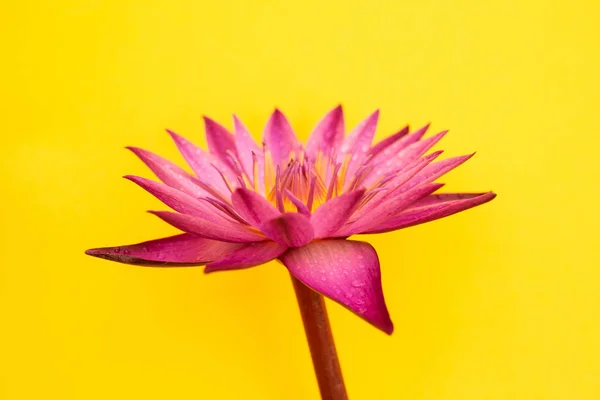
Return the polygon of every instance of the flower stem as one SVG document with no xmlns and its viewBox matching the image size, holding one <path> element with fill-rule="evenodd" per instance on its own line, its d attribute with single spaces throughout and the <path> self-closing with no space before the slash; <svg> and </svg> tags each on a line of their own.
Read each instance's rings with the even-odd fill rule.
<svg viewBox="0 0 600 400">
<path fill-rule="evenodd" d="M 292 276 L 292 279 L 308 342 L 322 400 L 344 400 L 348 399 L 331 329 L 323 296 L 314 291 Z"/>
</svg>

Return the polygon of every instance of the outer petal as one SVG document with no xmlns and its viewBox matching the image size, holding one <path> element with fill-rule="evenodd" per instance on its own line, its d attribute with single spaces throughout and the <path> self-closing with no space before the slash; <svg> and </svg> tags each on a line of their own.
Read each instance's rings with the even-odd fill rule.
<svg viewBox="0 0 600 400">
<path fill-rule="evenodd" d="M 311 133 L 306 146 L 306 153 L 312 160 L 316 159 L 318 151 L 322 151 L 325 156 L 329 156 L 334 149 L 337 149 L 344 139 L 344 119 L 342 106 L 339 105 L 328 113 L 323 118 L 316 126 Z"/>
<path fill-rule="evenodd" d="M 437 203 L 424 200 L 425 206 L 410 208 L 391 218 L 387 221 L 376 226 L 363 233 L 382 233 L 404 228 L 443 218 L 490 201 L 497 195 L 492 192 L 487 192 L 467 199 L 457 200 Z"/>
<path fill-rule="evenodd" d="M 414 204 L 413 207 L 414 208 L 450 202 L 453 201 L 470 199 L 476 197 L 481 196 L 483 193 L 441 193 L 439 194 L 433 194 L 425 197 Z"/>
<path fill-rule="evenodd" d="M 365 191 L 363 190 L 349 192 L 328 201 L 320 206 L 311 217 L 311 222 L 314 228 L 315 234 L 315 238 L 326 238 L 338 231 L 343 226 L 354 211 L 363 197 Z"/>
<path fill-rule="evenodd" d="M 229 167 L 231 171 L 235 171 L 235 162 L 232 160 L 237 159 L 237 154 L 235 142 L 233 135 L 224 127 L 208 117 L 204 117 L 205 128 L 208 146 L 211 152 L 216 155 L 221 162 Z"/>
<path fill-rule="evenodd" d="M 149 211 L 171 225 L 185 232 L 193 234 L 198 236 L 221 241 L 230 242 L 239 242 L 244 243 L 262 241 L 267 240 L 261 233 L 254 230 L 246 225 L 232 222 L 222 221 L 218 223 L 211 222 L 199 217 L 182 214 L 163 211 Z"/>
<path fill-rule="evenodd" d="M 300 148 L 298 141 L 289 122 L 283 113 L 277 109 L 276 109 L 271 116 L 268 121 L 264 131 L 264 140 L 267 147 L 271 152 L 274 163 L 277 165 L 288 160 L 290 153 Z"/>
<path fill-rule="evenodd" d="M 224 218 L 223 213 L 218 212 L 216 208 L 183 192 L 166 185 L 143 178 L 134 176 L 125 176 L 126 179 L 130 180 L 146 190 L 168 206 L 177 211 L 184 214 L 199 216 L 210 221 L 220 223 Z"/>
<path fill-rule="evenodd" d="M 195 178 L 175 164 L 149 151 L 134 147 L 126 147 L 139 157 L 152 171 L 160 180 L 169 186 L 184 192 L 195 197 L 202 197 L 210 194 L 203 189 L 195 182 Z"/>
<path fill-rule="evenodd" d="M 309 219 L 307 216 L 297 213 L 286 213 L 274 219 L 264 222 L 259 229 L 268 237 L 274 241 L 285 246 L 292 247 L 299 247 L 308 244 L 314 237 L 314 231 Z"/>
<path fill-rule="evenodd" d="M 228 190 L 221 176 L 215 167 L 222 164 L 210 154 L 196 145 L 172 131 L 167 130 L 183 157 L 199 179 L 206 184 L 210 185 L 222 194 L 228 193 Z"/>
<path fill-rule="evenodd" d="M 204 271 L 207 273 L 211 272 L 247 268 L 263 264 L 272 260 L 278 257 L 287 250 L 287 247 L 271 241 L 265 241 L 263 242 L 251 243 L 207 265 Z"/>
<path fill-rule="evenodd" d="M 214 260 L 220 259 L 230 253 L 235 251 L 243 246 L 243 244 L 222 242 L 208 239 L 188 234 L 179 235 L 132 245 L 91 249 L 86 251 L 88 255 L 109 260 L 128 264 L 159 267 L 178 267 L 203 265 Z"/>
<path fill-rule="evenodd" d="M 309 287 L 321 293 L 348 308 L 378 328 L 389 334 L 393 333 L 393 325 L 386 306 L 382 290 L 379 261 L 375 249 L 369 244 L 364 242 L 336 239 L 315 241 L 303 247 L 288 250 L 280 259 L 293 275 Z"/>
<path fill-rule="evenodd" d="M 263 197 L 254 191 L 244 188 L 238 188 L 232 195 L 231 200 L 235 211 L 239 213 L 241 217 L 248 221 L 251 225 L 259 227 L 262 222 L 275 218 L 281 214 L 276 208 Z"/>
</svg>

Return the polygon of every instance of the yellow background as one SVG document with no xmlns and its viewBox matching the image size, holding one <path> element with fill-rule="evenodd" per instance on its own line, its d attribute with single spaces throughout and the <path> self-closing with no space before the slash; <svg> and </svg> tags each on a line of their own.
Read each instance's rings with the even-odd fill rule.
<svg viewBox="0 0 600 400">
<path fill-rule="evenodd" d="M 152 175 L 124 146 L 137 145 L 181 161 L 163 128 L 168 127 L 204 145 L 202 113 L 231 126 L 230 113 L 238 113 L 257 137 L 274 105 L 283 108 L 302 138 L 326 111 L 341 101 L 350 127 L 376 108 L 383 110 L 377 140 L 408 123 L 415 127 L 432 120 L 434 130 L 452 130 L 439 146 L 453 156 L 477 150 L 478 155 L 446 178 L 447 190 L 495 191 L 500 195 L 493 202 L 442 221 L 368 239 L 379 251 L 387 300 L 397 331 L 389 338 L 330 301 L 330 313 L 351 399 L 534 400 L 600 399 L 600 271 L 598 213 L 600 72 L 598 2 L 586 0 L 532 1 L 222 1 L 6 1 L 2 2 L 2 133 L 0 149 L 1 183 L 0 355 L 2 399 L 313 399 L 318 394 L 290 281 L 284 269 L 275 263 L 247 271 L 204 276 L 201 269 L 166 270 L 137 268 L 85 257 L 85 248 L 130 243 L 171 234 L 175 231 L 143 210 L 161 208 L 155 199 L 119 176 L 126 174 Z"/>
</svg>

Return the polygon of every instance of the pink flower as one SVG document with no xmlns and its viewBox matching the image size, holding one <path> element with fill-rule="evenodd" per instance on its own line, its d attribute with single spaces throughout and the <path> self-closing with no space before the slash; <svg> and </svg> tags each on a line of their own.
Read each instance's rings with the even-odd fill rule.
<svg viewBox="0 0 600 400">
<path fill-rule="evenodd" d="M 346 239 L 352 235 L 389 232 L 445 217 L 492 200 L 495 193 L 435 193 L 442 185 L 433 181 L 472 157 L 468 155 L 433 162 L 441 153 L 424 154 L 443 137 L 445 132 L 423 139 L 427 126 L 410 133 L 408 127 L 372 146 L 379 112 L 373 113 L 345 136 L 342 106 L 338 106 L 327 114 L 314 128 L 306 145 L 300 144 L 284 114 L 276 109 L 265 126 L 263 146 L 256 144 L 243 124 L 234 116 L 235 135 L 209 118 L 205 118 L 208 153 L 169 130 L 173 140 L 195 174 L 191 174 L 156 154 L 137 148 L 130 148 L 154 173 L 163 183 L 134 176 L 125 176 L 149 192 L 176 212 L 156 211 L 150 212 L 185 233 L 179 235 L 132 245 L 87 250 L 88 255 L 129 264 L 160 267 L 195 266 L 206 265 L 205 272 L 250 268 L 278 258 L 294 276 L 308 286 L 348 308 L 384 332 L 392 334 L 393 326 L 383 296 L 378 255 L 369 243 Z"/>
</svg>

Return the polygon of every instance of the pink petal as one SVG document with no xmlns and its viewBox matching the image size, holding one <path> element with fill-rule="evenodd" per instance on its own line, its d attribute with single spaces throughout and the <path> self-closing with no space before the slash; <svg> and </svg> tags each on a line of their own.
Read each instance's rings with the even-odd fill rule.
<svg viewBox="0 0 600 400">
<path fill-rule="evenodd" d="M 288 250 L 280 259 L 293 275 L 312 289 L 330 298 L 351 310 L 381 330 L 389 334 L 393 333 L 393 325 L 388 312 L 382 290 L 379 261 L 376 252 L 370 244 L 364 242 L 336 239 L 315 241 L 303 247 Z"/>
<path fill-rule="evenodd" d="M 206 184 L 211 186 L 223 195 L 229 192 L 221 176 L 218 172 L 215 166 L 219 167 L 221 164 L 215 157 L 173 131 L 167 130 L 183 157 L 199 179 Z"/>
<path fill-rule="evenodd" d="M 338 156 L 338 162 L 344 162 L 344 158 L 348 155 L 351 157 L 346 176 L 352 177 L 358 168 L 361 166 L 368 155 L 375 132 L 379 116 L 379 110 L 377 110 L 364 120 L 359 123 L 349 134 L 344 141 L 340 149 L 340 153 Z M 345 181 L 349 184 L 350 178 Z"/>
<path fill-rule="evenodd" d="M 251 190 L 244 188 L 238 188 L 232 195 L 231 200 L 234 208 L 237 213 L 252 225 L 258 227 L 263 222 L 275 218 L 281 214 L 277 209 L 262 196 Z"/>
<path fill-rule="evenodd" d="M 201 237 L 228 242 L 242 242 L 240 243 L 263 241 L 267 239 L 260 233 L 247 226 L 238 223 L 223 221 L 216 223 L 194 216 L 163 211 L 148 211 L 157 216 L 169 224 L 185 232 L 193 234 Z"/>
<path fill-rule="evenodd" d="M 429 124 L 428 124 L 414 132 L 399 139 L 392 143 L 388 146 L 380 150 L 377 154 L 373 154 L 369 160 L 369 164 L 376 165 L 387 161 L 391 158 L 395 156 L 401 151 L 422 138 L 429 128 Z"/>
<path fill-rule="evenodd" d="M 310 134 L 306 147 L 306 152 L 310 159 L 314 161 L 316 159 L 318 151 L 321 151 L 325 156 L 329 156 L 335 148 L 336 150 L 344 139 L 344 119 L 342 106 L 339 105 L 324 116 Z"/>
<path fill-rule="evenodd" d="M 311 216 L 311 220 L 315 233 L 315 238 L 325 238 L 331 236 L 343 226 L 359 204 L 366 190 L 358 190 L 343 194 L 326 202 L 316 209 L 315 213 Z"/>
<path fill-rule="evenodd" d="M 303 246 L 310 242 L 314 237 L 314 231 L 309 219 L 307 216 L 297 213 L 286 213 L 274 219 L 265 222 L 261 225 L 260 229 L 267 237 L 280 244 L 290 247 L 298 247 Z"/>
<path fill-rule="evenodd" d="M 237 151 L 234 136 L 224 127 L 208 117 L 204 117 L 205 128 L 208 146 L 212 154 L 216 155 L 219 160 L 233 171 L 235 171 L 235 165 L 231 158 L 237 158 Z"/>
<path fill-rule="evenodd" d="M 424 168 L 409 181 L 406 183 L 409 188 L 424 183 L 431 182 L 457 167 L 472 157 L 474 153 L 473 154 L 450 158 L 428 165 Z"/>
<path fill-rule="evenodd" d="M 377 207 L 373 209 L 346 229 L 339 233 L 343 236 L 347 236 L 348 233 L 355 234 L 364 232 L 378 226 L 391 218 L 417 201 L 441 188 L 443 184 L 430 183 L 418 186 L 412 189 L 394 196 L 383 202 Z"/>
<path fill-rule="evenodd" d="M 204 271 L 207 273 L 219 271 L 248 268 L 266 263 L 278 257 L 287 250 L 287 247 L 271 241 L 265 241 L 263 242 L 251 243 L 242 247 L 207 265 Z"/>
<path fill-rule="evenodd" d="M 388 183 L 383 186 L 382 190 L 370 198 L 366 207 L 363 207 L 353 214 L 352 219 L 355 221 L 362 218 L 373 209 L 389 198 L 392 193 L 396 193 L 395 189 L 402 187 L 407 182 L 423 169 L 434 159 L 440 155 L 443 151 L 438 151 L 420 159 L 418 159 L 410 163 L 403 169 L 396 174 Z"/>
<path fill-rule="evenodd" d="M 126 147 L 140 158 L 162 182 L 171 187 L 194 197 L 203 197 L 210 194 L 200 187 L 196 182 L 195 178 L 184 170 L 173 163 L 149 151 L 134 147 Z"/>
<path fill-rule="evenodd" d="M 143 178 L 134 176 L 125 176 L 126 179 L 130 180 L 146 190 L 168 206 L 177 211 L 184 214 L 199 216 L 210 221 L 219 223 L 224 219 L 223 214 L 218 212 L 214 207 L 183 192 L 166 185 Z"/>
<path fill-rule="evenodd" d="M 367 179 L 365 181 L 367 185 L 372 184 L 378 176 L 382 176 L 390 172 L 400 169 L 404 166 L 416 160 L 423 155 L 440 140 L 448 131 L 443 131 L 429 138 L 413 143 L 396 154 L 387 158 L 385 162 L 383 161 L 374 166 L 374 173 Z"/>
<path fill-rule="evenodd" d="M 369 157 L 373 157 L 383 151 L 403 137 L 409 133 L 409 127 L 408 125 L 395 134 L 384 139 L 371 148 L 369 152 Z"/>
<path fill-rule="evenodd" d="M 220 259 L 242 247 L 242 244 L 221 242 L 187 234 L 183 234 L 131 245 L 91 249 L 86 251 L 88 255 L 109 260 L 128 264 L 159 267 L 197 266 L 206 264 L 212 261 Z"/>
<path fill-rule="evenodd" d="M 239 119 L 238 117 L 234 115 L 234 122 L 235 140 L 238 157 L 242 168 L 253 184 L 253 158 L 252 153 L 256 154 L 258 164 L 259 186 L 263 186 L 263 192 L 264 190 L 264 160 L 262 148 L 259 147 L 254 140 L 247 129 Z"/>
<path fill-rule="evenodd" d="M 264 141 L 269 151 L 271 152 L 274 163 L 278 165 L 283 162 L 287 162 L 290 154 L 300 148 L 298 141 L 289 122 L 283 113 L 277 109 L 276 109 L 271 116 L 268 121 L 264 131 Z"/>
<path fill-rule="evenodd" d="M 439 194 L 433 194 L 425 197 L 414 204 L 413 204 L 412 208 L 416 208 L 431 205 L 450 202 L 451 201 L 470 199 L 482 195 L 482 193 L 441 193 Z"/>
<path fill-rule="evenodd" d="M 391 218 L 387 221 L 363 233 L 382 233 L 404 228 L 435 220 L 440 219 L 465 210 L 488 202 L 495 198 L 496 194 L 492 192 L 487 192 L 476 196 L 465 199 L 437 203 L 435 202 L 425 201 L 426 206 L 410 208 Z"/>
</svg>

